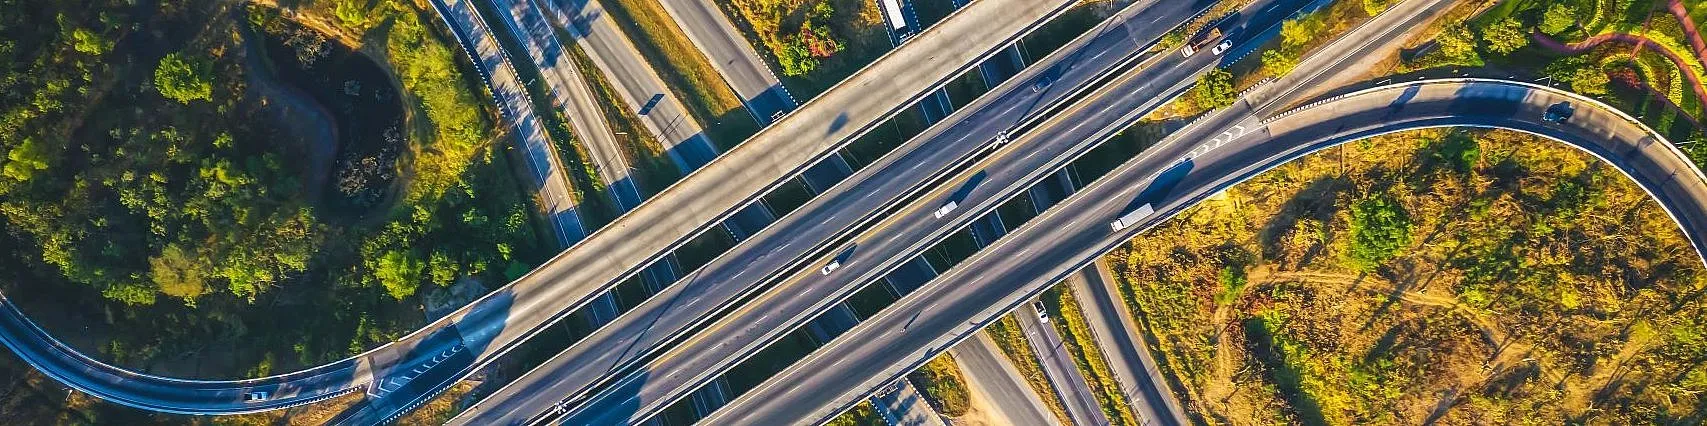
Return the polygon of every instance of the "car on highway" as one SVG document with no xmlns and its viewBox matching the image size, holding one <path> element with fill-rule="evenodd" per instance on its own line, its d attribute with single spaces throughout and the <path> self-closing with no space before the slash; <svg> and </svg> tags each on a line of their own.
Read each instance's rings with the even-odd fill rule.
<svg viewBox="0 0 1707 426">
<path fill-rule="evenodd" d="M 838 259 L 832 259 L 831 261 L 820 269 L 821 275 L 827 275 L 840 268 L 842 262 Z"/>
<path fill-rule="evenodd" d="M 256 403 L 265 401 L 270 397 L 270 393 L 266 391 L 254 391 L 245 394 L 243 402 L 248 403 Z"/>
<path fill-rule="evenodd" d="M 1037 313 L 1040 322 L 1047 323 L 1050 321 L 1050 317 L 1047 312 L 1043 303 L 1039 300 L 1035 300 L 1033 303 L 1033 308 Z"/>
<path fill-rule="evenodd" d="M 1211 53 L 1218 56 L 1223 54 L 1233 46 L 1232 40 L 1228 39 L 1224 40 L 1212 49 Z"/>
<path fill-rule="evenodd" d="M 1544 121 L 1557 124 L 1561 124 L 1568 120 L 1574 113 L 1574 108 L 1570 102 L 1566 101 L 1551 105 L 1544 113 L 1542 117 Z"/>
<path fill-rule="evenodd" d="M 954 211 L 958 207 L 958 203 L 953 200 L 949 200 L 937 209 L 933 214 L 934 217 L 939 219 Z"/>
<path fill-rule="evenodd" d="M 637 114 L 642 116 L 647 115 L 664 99 L 664 94 L 661 93 L 653 95 L 640 109 Z"/>
</svg>

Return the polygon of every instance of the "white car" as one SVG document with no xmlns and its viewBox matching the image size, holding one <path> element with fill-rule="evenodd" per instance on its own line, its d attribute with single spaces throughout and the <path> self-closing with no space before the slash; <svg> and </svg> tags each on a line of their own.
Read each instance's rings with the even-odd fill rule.
<svg viewBox="0 0 1707 426">
<path fill-rule="evenodd" d="M 1212 50 L 1212 54 L 1217 56 L 1223 54 L 1232 47 L 1232 42 L 1229 38 L 1229 40 L 1224 40 L 1219 44 L 1215 46 Z"/>
<path fill-rule="evenodd" d="M 836 270 L 841 266 L 841 260 L 832 260 L 832 261 L 823 267 L 822 267 L 820 271 L 822 275 L 827 275 Z"/>
<path fill-rule="evenodd" d="M 933 214 L 934 217 L 939 219 L 942 218 L 956 209 L 958 205 L 956 201 L 950 200 L 937 209 Z"/>
<path fill-rule="evenodd" d="M 1033 309 L 1037 312 L 1040 322 L 1047 323 L 1051 320 L 1044 306 L 1041 301 L 1033 301 Z"/>
<path fill-rule="evenodd" d="M 266 400 L 270 397 L 270 393 L 265 391 L 255 391 L 244 394 L 244 403 L 253 403 L 262 402 Z"/>
</svg>

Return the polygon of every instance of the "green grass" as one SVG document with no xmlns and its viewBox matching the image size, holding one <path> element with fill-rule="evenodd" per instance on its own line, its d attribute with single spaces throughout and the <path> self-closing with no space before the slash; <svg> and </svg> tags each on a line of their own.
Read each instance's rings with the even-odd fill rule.
<svg viewBox="0 0 1707 426">
<path fill-rule="evenodd" d="M 675 97 L 689 109 L 689 113 L 703 126 L 708 137 L 725 151 L 758 132 L 760 126 L 712 64 L 681 30 L 657 0 L 610 0 L 604 2 L 605 10 L 624 32 L 656 72 Z"/>
<path fill-rule="evenodd" d="M 570 55 L 598 99 L 607 122 L 618 139 L 623 142 L 624 154 L 629 163 L 637 172 L 638 176 L 633 176 L 640 191 L 645 195 L 655 194 L 681 178 L 683 174 L 667 156 L 662 145 L 640 122 L 637 116 L 624 105 L 614 89 L 580 46 L 574 45 L 569 48 Z"/>
<path fill-rule="evenodd" d="M 954 358 L 949 353 L 943 353 L 907 376 L 940 413 L 952 417 L 958 417 L 966 414 L 970 407 L 970 397 L 967 385 Z"/>
<path fill-rule="evenodd" d="M 985 330 L 1003 353 L 1019 371 L 1028 384 L 1056 417 L 1061 424 L 1072 424 L 1062 402 L 1042 370 L 1040 361 L 1027 342 L 1014 314 L 1010 313 L 998 321 L 989 325 Z"/>
<path fill-rule="evenodd" d="M 798 24 L 798 19 L 806 14 L 817 2 L 799 2 L 799 6 L 775 5 L 776 10 L 761 10 L 777 3 L 766 0 L 714 0 L 767 62 L 795 97 L 802 102 L 815 97 L 872 62 L 893 48 L 886 32 L 881 13 L 872 0 L 823 0 L 835 9 L 828 22 L 831 31 L 844 45 L 845 49 L 821 60 L 815 69 L 801 76 L 782 75 L 777 52 L 784 48 L 783 38 L 792 34 L 777 34 L 778 29 L 785 26 L 782 21 Z"/>
<path fill-rule="evenodd" d="M 1059 285 L 1046 293 L 1043 299 L 1046 307 L 1059 320 L 1050 322 L 1064 337 L 1064 343 L 1079 369 L 1083 373 L 1092 392 L 1110 421 L 1118 425 L 1139 425 L 1133 410 L 1123 394 L 1104 355 L 1096 345 L 1086 320 L 1071 288 L 1063 285 Z"/>
<path fill-rule="evenodd" d="M 864 400 L 827 423 L 827 426 L 887 426 L 886 421 L 879 415 L 875 411 L 869 400 Z"/>
</svg>

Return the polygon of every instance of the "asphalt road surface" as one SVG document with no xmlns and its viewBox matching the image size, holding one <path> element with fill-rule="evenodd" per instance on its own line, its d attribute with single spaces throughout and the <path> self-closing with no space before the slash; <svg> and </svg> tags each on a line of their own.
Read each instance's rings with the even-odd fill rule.
<svg viewBox="0 0 1707 426">
<path fill-rule="evenodd" d="M 502 27 L 514 35 L 540 74 L 552 97 L 551 104 L 563 114 L 577 141 L 586 147 L 600 178 L 609 186 L 611 196 L 620 210 L 625 211 L 638 205 L 643 199 L 629 171 L 622 146 L 606 121 L 598 99 L 567 51 L 564 42 L 534 4 L 535 0 L 476 0 L 492 2 L 494 7 L 502 16 Z"/>
<path fill-rule="evenodd" d="M 773 72 L 712 0 L 658 0 L 700 52 L 703 52 L 748 109 L 760 123 L 770 124 L 776 115 L 793 110 L 797 103 Z"/>
<path fill-rule="evenodd" d="M 1123 396 L 1129 401 L 1142 422 L 1148 425 L 1186 425 L 1190 424 L 1177 400 L 1167 386 L 1166 378 L 1156 366 L 1138 332 L 1142 330 L 1123 305 L 1118 289 L 1105 261 L 1098 261 L 1095 265 L 1081 269 L 1070 281 L 1097 342 L 1121 386 Z"/>
<path fill-rule="evenodd" d="M 1098 426 L 1111 424 L 1090 389 L 1085 378 L 1066 349 L 1060 335 L 1051 324 L 1043 323 L 1039 316 L 1039 312 L 1032 307 L 1022 307 L 1016 311 L 1017 321 L 1034 353 L 1038 356 L 1041 369 L 1061 399 L 1073 424 Z"/>
<path fill-rule="evenodd" d="M 1069 98 L 1071 91 L 1035 91 L 1027 81 L 1047 72 L 1064 83 L 1057 87 L 1077 87 L 1073 82 L 1092 80 L 1114 68 L 1167 30 L 1159 27 L 1140 34 L 1127 33 L 1118 22 L 1100 37 L 1087 37 L 1019 77 L 957 113 L 942 125 L 933 127 L 774 224 L 653 297 L 453 419 L 452 423 L 481 424 L 515 424 L 545 413 L 569 408 L 607 382 L 631 374 L 632 366 L 712 318 L 711 314 L 729 309 L 743 296 L 759 289 L 754 283 L 764 276 L 798 269 L 802 260 L 817 258 L 816 252 L 841 248 L 822 244 L 877 216 L 878 212 L 916 190 L 929 187 L 932 177 L 984 149 L 989 140 L 1042 108 Z M 1188 5 L 1172 4 L 1147 10 L 1181 22 L 1196 11 Z M 1138 18 L 1150 23 L 1150 14 L 1140 14 Z"/>
<path fill-rule="evenodd" d="M 1650 193 L 1674 216 L 1699 252 L 1707 225 L 1707 179 L 1678 151 L 1637 122 L 1589 99 L 1537 86 L 1497 81 L 1452 80 L 1395 85 L 1343 97 L 1267 122 L 1255 119 L 1249 104 L 1238 105 L 1188 129 L 1109 174 L 955 268 L 759 387 L 741 396 L 706 420 L 709 424 L 775 424 L 824 421 L 884 380 L 904 374 L 950 344 L 981 329 L 984 325 L 1138 233 L 1221 190 L 1295 158 L 1345 142 L 1408 129 L 1449 126 L 1495 127 L 1531 132 L 1568 143 L 1607 160 Z M 1158 213 L 1120 232 L 1110 232 L 1109 221 L 1143 204 L 1156 205 Z M 1542 121 L 1543 111 L 1564 101 L 1575 105 L 1575 115 L 1564 124 Z M 845 389 L 839 396 L 825 389 Z"/>
<path fill-rule="evenodd" d="M 980 389 L 1003 419 L 1013 425 L 1051 425 L 1060 423 L 1025 380 L 1021 374 L 1002 354 L 988 336 L 980 335 L 961 342 L 951 349 L 963 372 L 969 386 Z"/>
<path fill-rule="evenodd" d="M 949 188 L 922 196 L 931 208 L 887 218 L 864 235 L 854 238 L 857 247 L 843 262 L 843 271 L 820 277 L 814 270 L 847 245 L 839 245 L 822 253 L 807 253 L 813 276 L 789 278 L 787 302 L 770 303 L 769 298 L 746 304 L 699 336 L 681 344 L 580 405 L 567 410 L 568 423 L 613 424 L 641 419 L 749 356 L 765 344 L 828 308 L 858 288 L 853 283 L 872 282 L 883 275 L 870 267 L 872 259 L 917 248 L 919 239 L 883 237 L 891 229 L 902 227 L 926 234 L 937 227 L 930 211 L 950 197 Z M 988 178 L 971 189 L 960 208 L 994 207 L 990 192 L 1013 186 L 1010 182 L 1035 180 L 1084 151 L 1103 138 L 1097 134 L 1112 134 L 1125 126 L 1105 123 L 1109 120 L 1135 120 L 1144 113 L 1126 107 L 1127 114 L 1108 114 L 1104 112 L 1122 105 L 1160 105 L 1172 94 L 1184 89 L 1197 75 L 1220 61 L 1211 54 L 1185 58 L 1175 54 L 1158 55 L 1139 71 L 1125 74 L 1105 89 L 1100 88 L 1064 113 L 1050 115 L 1046 125 L 1054 135 L 1047 146 L 1001 149 L 1002 154 L 973 162 L 971 166 L 955 170 L 982 171 Z M 1086 39 L 1090 45 L 1113 44 L 1112 50 L 1064 51 L 1088 61 L 1115 61 L 1122 64 L 1173 25 L 1150 25 L 1167 18 L 1175 24 L 1201 10 L 1190 4 L 1158 2 L 1121 15 Z M 835 221 L 834 215 L 850 211 L 878 213 L 897 202 L 877 197 L 848 204 L 827 203 L 831 220 L 815 219 L 812 203 L 783 220 L 801 220 L 807 230 Z M 1074 68 L 1036 67 L 1010 82 L 1030 91 L 1037 72 L 1061 72 L 1053 87 L 1088 88 Z M 920 169 L 947 168 L 929 160 L 903 154 L 888 156 L 884 159 Z M 705 281 L 741 279 L 740 274 L 778 270 L 758 267 L 768 261 L 758 258 L 741 263 L 747 266 L 729 278 L 707 274 Z M 878 179 L 879 186 L 856 185 L 847 189 L 858 196 L 886 190 L 888 184 Z M 814 231 L 789 231 L 799 238 L 819 238 Z M 545 392 L 579 400 L 579 392 Z M 1261 2 L 1252 10 L 1267 10 L 1278 2 Z M 968 155 L 986 151 L 986 146 L 972 145 Z M 910 184 L 931 180 L 922 176 L 901 181 Z M 1278 23 L 1286 14 L 1268 15 L 1269 23 Z M 949 180 L 949 187 L 958 187 L 970 179 Z M 690 307 L 682 307 L 699 319 L 702 314 Z M 694 284 L 698 286 L 728 286 L 728 284 Z M 981 124 L 989 120 L 969 120 Z"/>
<path fill-rule="evenodd" d="M 519 279 L 393 343 L 345 360 L 296 372 L 250 380 L 190 381 L 150 376 L 97 362 L 52 339 L 11 306 L 0 310 L 9 332 L 0 333 L 0 341 L 37 369 L 71 387 L 103 399 L 145 410 L 189 414 L 232 414 L 288 408 L 363 389 L 383 419 L 415 405 L 501 355 L 521 341 L 578 309 L 676 248 L 851 141 L 1071 5 L 1073 0 L 983 0 L 885 56 L 723 156 Z M 435 5 L 461 39 L 472 39 L 459 28 L 474 11 L 466 6 L 451 10 L 437 1 Z M 470 50 L 498 56 L 496 42 L 483 42 Z M 267 401 L 246 403 L 243 396 L 250 391 L 269 392 Z M 536 120 L 516 120 L 518 124 L 537 129 Z"/>
</svg>

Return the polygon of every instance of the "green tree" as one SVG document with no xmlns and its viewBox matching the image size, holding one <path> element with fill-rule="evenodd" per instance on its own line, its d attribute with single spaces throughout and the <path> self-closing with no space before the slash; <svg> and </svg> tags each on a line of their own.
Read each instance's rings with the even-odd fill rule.
<svg viewBox="0 0 1707 426">
<path fill-rule="evenodd" d="M 1203 75 L 1192 90 L 1192 98 L 1199 106 L 1208 109 L 1222 108 L 1234 104 L 1236 95 L 1234 91 L 1232 74 L 1224 69 L 1216 68 Z"/>
<path fill-rule="evenodd" d="M 422 262 L 406 250 L 390 250 L 378 259 L 374 275 L 390 296 L 399 300 L 412 296 L 416 291 L 419 284 L 422 280 Z"/>
<path fill-rule="evenodd" d="M 782 68 L 785 76 L 799 76 L 807 74 L 815 70 L 820 62 L 812 56 L 805 42 L 798 38 L 791 37 L 783 43 L 782 48 L 778 50 L 778 61 Z"/>
<path fill-rule="evenodd" d="M 82 28 L 78 28 L 72 31 L 70 35 L 73 49 L 81 53 L 97 56 L 103 55 L 113 48 L 114 42 L 106 39 L 100 35 L 90 30 Z"/>
<path fill-rule="evenodd" d="M 1371 16 L 1377 15 L 1390 7 L 1394 0 L 1363 0 L 1363 7 L 1366 13 Z"/>
<path fill-rule="evenodd" d="M 196 299 L 207 292 L 206 279 L 203 267 L 196 259 L 195 253 L 189 252 L 176 245 L 167 245 L 159 255 L 150 259 L 150 277 L 163 294 L 181 299 L 193 306 Z"/>
<path fill-rule="evenodd" d="M 1549 6 L 1547 10 L 1543 13 L 1539 27 L 1540 31 L 1547 34 L 1558 35 L 1576 25 L 1576 15 L 1574 10 L 1571 5 L 1564 2 L 1555 2 Z"/>
<path fill-rule="evenodd" d="M 211 100 L 212 85 L 210 65 L 204 62 L 186 58 L 178 53 L 171 53 L 161 59 L 155 71 L 154 85 L 163 96 L 187 105 L 193 100 Z"/>
<path fill-rule="evenodd" d="M 1529 40 L 1523 29 L 1522 24 L 1514 18 L 1506 17 L 1482 29 L 1482 38 L 1488 51 L 1498 54 L 1507 54 L 1515 51 L 1527 45 Z"/>
<path fill-rule="evenodd" d="M 1446 27 L 1436 39 L 1437 44 L 1441 53 L 1448 61 L 1461 63 L 1470 62 L 1477 62 L 1479 58 L 1475 50 L 1475 41 L 1469 29 L 1461 24 L 1453 24 Z"/>
<path fill-rule="evenodd" d="M 28 182 L 38 172 L 47 169 L 53 158 L 54 151 L 45 144 L 37 143 L 33 138 L 25 138 L 22 143 L 12 149 L 7 155 L 9 161 L 0 167 L 0 175 L 22 182 Z"/>
<path fill-rule="evenodd" d="M 1297 65 L 1297 57 L 1277 49 L 1271 49 L 1263 52 L 1261 56 L 1261 60 L 1263 67 L 1267 69 L 1269 75 L 1275 77 L 1283 76 L 1291 72 Z"/>
<path fill-rule="evenodd" d="M 1610 82 L 1610 78 L 1608 74 L 1597 67 L 1591 66 L 1575 70 L 1571 75 L 1570 81 L 1572 89 L 1577 92 L 1585 95 L 1596 96 L 1608 94 L 1607 87 Z"/>
<path fill-rule="evenodd" d="M 434 251 L 429 259 L 428 266 L 430 273 L 430 277 L 433 283 L 440 286 L 448 286 L 456 279 L 458 272 L 458 265 L 448 254 L 442 251 Z"/>
<path fill-rule="evenodd" d="M 1352 239 L 1346 256 L 1358 268 L 1365 271 L 1372 271 L 1388 260 L 1392 259 L 1398 251 L 1409 244 L 1413 225 L 1403 207 L 1388 194 L 1379 194 L 1366 197 L 1354 203 L 1351 210 L 1351 227 Z"/>
</svg>

